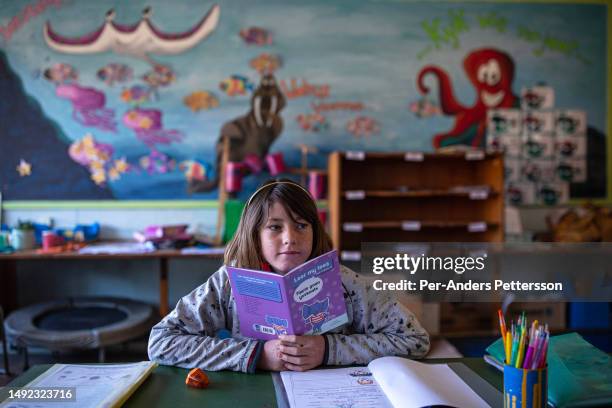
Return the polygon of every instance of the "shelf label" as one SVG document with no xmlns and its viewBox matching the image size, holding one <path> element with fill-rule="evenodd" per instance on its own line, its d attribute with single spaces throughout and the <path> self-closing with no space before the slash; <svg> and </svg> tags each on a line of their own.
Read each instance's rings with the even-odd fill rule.
<svg viewBox="0 0 612 408">
<path fill-rule="evenodd" d="M 470 150 L 465 153 L 465 159 L 468 160 L 483 160 L 485 157 L 485 152 L 482 150 Z"/>
<path fill-rule="evenodd" d="M 469 198 L 472 200 L 484 200 L 488 198 L 489 194 L 490 193 L 486 190 L 471 190 L 469 193 Z"/>
<path fill-rule="evenodd" d="M 485 222 L 472 222 L 468 224 L 467 228 L 469 232 L 483 232 L 487 231 L 487 223 Z"/>
<path fill-rule="evenodd" d="M 345 195 L 348 200 L 363 200 L 365 197 L 365 191 L 363 190 L 350 190 L 352 191 L 347 191 L 346 190 Z"/>
<path fill-rule="evenodd" d="M 402 230 L 407 231 L 420 231 L 421 229 L 421 222 L 419 221 L 403 221 L 401 226 Z"/>
<path fill-rule="evenodd" d="M 404 156 L 404 160 L 408 162 L 422 162 L 424 159 L 424 154 L 421 152 L 406 152 Z"/>
<path fill-rule="evenodd" d="M 361 223 L 351 222 L 346 222 L 344 223 L 343 224 L 343 230 L 347 232 L 360 232 L 363 230 L 363 226 Z"/>
<path fill-rule="evenodd" d="M 363 151 L 347 151 L 346 154 L 346 159 L 349 160 L 363 161 L 365 158 L 365 152 Z"/>
<path fill-rule="evenodd" d="M 346 261 L 360 261 L 361 259 L 361 252 L 359 251 L 341 251 L 341 260 Z"/>
</svg>

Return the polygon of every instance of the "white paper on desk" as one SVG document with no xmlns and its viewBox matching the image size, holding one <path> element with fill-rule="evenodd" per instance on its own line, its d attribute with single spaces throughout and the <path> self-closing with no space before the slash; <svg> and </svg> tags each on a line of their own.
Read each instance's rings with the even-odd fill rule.
<svg viewBox="0 0 612 408">
<path fill-rule="evenodd" d="M 390 404 L 371 375 L 367 376 L 355 376 L 355 374 L 367 372 L 366 368 L 341 368 L 333 369 L 314 370 L 305 372 L 284 371 L 280 373 L 287 395 L 290 408 L 317 408 L 340 407 L 365 408 L 391 408 Z"/>
<path fill-rule="evenodd" d="M 100 244 L 93 245 L 89 245 L 79 250 L 79 254 L 119 254 L 144 253 L 153 252 L 155 248 L 152 243 L 123 242 L 116 243 Z"/>
<path fill-rule="evenodd" d="M 454 407 L 469 407 L 476 408 L 490 406 L 479 396 L 446 364 L 427 364 L 397 357 L 384 357 L 372 361 L 368 366 L 379 385 L 395 408 L 417 408 L 434 405 L 446 405 Z"/>
<path fill-rule="evenodd" d="M 93 365 L 56 364 L 24 387 L 42 388 L 49 387 L 76 387 L 76 401 L 64 403 L 72 408 L 102 408 L 110 407 L 117 403 L 120 398 L 140 381 L 142 377 L 148 375 L 156 364 L 148 361 L 138 362 L 140 363 Z M 6 402 L 0 405 L 0 408 L 24 407 L 31 408 L 58 408 L 63 404 L 56 402 Z"/>
</svg>

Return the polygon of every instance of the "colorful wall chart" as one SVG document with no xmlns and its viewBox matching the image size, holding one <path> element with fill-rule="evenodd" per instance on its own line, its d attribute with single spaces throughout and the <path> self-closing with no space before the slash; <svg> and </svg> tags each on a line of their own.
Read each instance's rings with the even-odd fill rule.
<svg viewBox="0 0 612 408">
<path fill-rule="evenodd" d="M 505 111 L 529 113 L 530 89 L 546 89 L 555 99 L 539 111 L 550 111 L 551 120 L 557 120 L 561 112 L 576 112 L 584 119 L 575 171 L 582 173 L 568 185 L 572 197 L 606 197 L 606 153 L 609 149 L 607 57 L 608 10 L 606 4 L 461 2 L 348 1 L 270 1 L 254 3 L 243 0 L 208 2 L 189 0 L 171 3 L 160 0 L 130 1 L 16 0 L 3 5 L 0 15 L 0 103 L 0 188 L 5 200 L 188 200 L 217 199 L 218 141 L 221 133 L 236 135 L 232 149 L 237 161 L 257 158 L 264 163 L 266 153 L 281 153 L 288 167 L 300 167 L 300 143 L 319 149 L 309 159 L 309 165 L 324 169 L 328 153 L 334 150 L 397 151 L 429 151 L 461 145 L 484 147 L 500 142 L 492 138 L 492 114 Z M 554 132 L 542 139 L 522 133 L 516 157 L 522 155 L 525 143 L 539 143 L 553 167 L 556 154 L 545 149 L 568 151 L 567 140 L 555 140 Z M 245 176 L 239 198 L 247 197 L 270 174 L 265 169 Z M 554 180 L 569 170 L 565 161 Z"/>
</svg>

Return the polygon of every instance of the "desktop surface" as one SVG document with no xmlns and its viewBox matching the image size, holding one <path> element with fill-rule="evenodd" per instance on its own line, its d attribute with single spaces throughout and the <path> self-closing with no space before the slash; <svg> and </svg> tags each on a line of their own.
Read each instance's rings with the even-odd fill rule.
<svg viewBox="0 0 612 408">
<path fill-rule="evenodd" d="M 277 406 L 272 378 L 269 372 L 258 372 L 254 374 L 246 374 L 227 371 L 213 372 L 206 372 L 211 382 L 207 389 L 196 389 L 185 386 L 185 379 L 189 370 L 175 367 L 159 366 L 152 373 L 125 403 L 124 407 L 154 407 L 191 408 L 202 406 L 209 408 L 220 407 L 245 407 L 271 408 Z M 459 358 L 457 359 L 429 359 L 421 361 L 428 363 L 463 363 L 498 390 L 502 390 L 502 376 L 500 372 L 485 363 L 482 358 Z M 34 366 L 10 383 L 8 387 L 21 387 L 28 383 L 53 365 L 47 364 Z M 0 390 L 0 402 L 7 398 L 7 390 Z"/>
</svg>

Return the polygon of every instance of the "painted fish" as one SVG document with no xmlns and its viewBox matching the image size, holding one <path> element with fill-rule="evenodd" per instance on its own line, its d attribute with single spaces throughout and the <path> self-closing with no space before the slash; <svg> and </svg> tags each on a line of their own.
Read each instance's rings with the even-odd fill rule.
<svg viewBox="0 0 612 408">
<path fill-rule="evenodd" d="M 150 100 L 151 94 L 152 93 L 151 89 L 140 85 L 135 85 L 128 88 L 124 88 L 121 94 L 121 98 L 124 102 L 133 104 L 134 105 L 138 105 L 147 101 Z"/>
<path fill-rule="evenodd" d="M 124 64 L 115 63 L 111 63 L 97 70 L 97 76 L 100 80 L 104 81 L 107 85 L 112 86 L 116 83 L 120 83 L 125 82 L 131 79 L 133 75 L 132 69 L 128 66 Z"/>
<path fill-rule="evenodd" d="M 267 53 L 263 53 L 258 56 L 250 60 L 250 67 L 258 71 L 261 75 L 268 74 L 272 74 L 282 65 L 280 57 L 272 54 Z"/>
<path fill-rule="evenodd" d="M 176 76 L 170 67 L 165 66 L 161 65 L 155 65 L 153 70 L 146 73 L 141 77 L 143 81 L 151 87 L 156 88 L 164 86 L 168 86 L 176 80 Z"/>
<path fill-rule="evenodd" d="M 57 63 L 46 69 L 43 74 L 45 79 L 56 84 L 60 84 L 64 83 L 78 80 L 78 71 L 72 66 L 68 64 L 62 63 Z"/>
<path fill-rule="evenodd" d="M 156 173 L 160 173 L 165 174 L 175 169 L 176 161 L 165 154 L 157 150 L 153 149 L 150 154 L 146 156 L 142 156 L 139 160 L 140 166 L 150 174 Z"/>
<path fill-rule="evenodd" d="M 184 135 L 181 131 L 172 129 L 165 129 L 162 122 L 163 112 L 157 109 L 149 109 L 135 108 L 126 112 L 123 117 L 123 123 L 128 127 L 133 130 L 137 137 L 147 145 L 152 148 L 157 144 L 169 144 L 175 142 L 179 142 L 183 139 Z"/>
<path fill-rule="evenodd" d="M 248 91 L 252 91 L 254 88 L 254 84 L 247 78 L 243 76 L 237 75 L 232 75 L 231 77 L 224 80 L 219 84 L 220 89 L 224 92 L 231 97 L 238 95 L 246 95 Z"/>
<path fill-rule="evenodd" d="M 374 134 L 379 133 L 380 129 L 378 122 L 374 119 L 370 117 L 360 115 L 351 120 L 347 122 L 346 127 L 347 131 L 351 133 L 354 137 L 368 137 Z"/>
<path fill-rule="evenodd" d="M 257 27 L 251 27 L 244 29 L 240 30 L 239 34 L 246 44 L 251 45 L 263 46 L 272 44 L 272 37 L 271 33 L 267 30 L 263 28 Z"/>
<path fill-rule="evenodd" d="M 82 139 L 74 141 L 69 147 L 69 156 L 76 162 L 84 166 L 90 166 L 93 162 L 105 164 L 111 159 L 114 149 L 112 145 L 103 143 L 96 141 L 94 137 L 91 133 L 87 133 Z"/>
<path fill-rule="evenodd" d="M 183 172 L 187 181 L 191 183 L 195 181 L 205 181 L 208 177 L 210 169 L 209 165 L 208 165 L 197 160 L 187 160 L 179 163 L 179 170 Z"/>
<path fill-rule="evenodd" d="M 99 186 L 103 186 L 107 180 L 107 169 L 110 180 L 117 180 L 120 174 L 127 171 L 127 163 L 122 167 L 117 167 L 112 165 L 111 161 L 114 150 L 112 145 L 107 144 L 96 141 L 93 135 L 88 132 L 82 139 L 74 141 L 69 148 L 69 156 L 76 162 L 83 166 L 87 167 L 90 173 L 90 178 Z"/>
<path fill-rule="evenodd" d="M 206 91 L 196 91 L 186 96 L 183 100 L 184 104 L 188 107 L 194 112 L 215 108 L 219 106 L 219 102 L 217 98 L 213 93 Z"/>
<path fill-rule="evenodd" d="M 295 118 L 301 129 L 307 132 L 317 132 L 325 130 L 329 128 L 329 124 L 325 116 L 318 113 L 313 113 L 311 114 L 300 114 Z"/>
<path fill-rule="evenodd" d="M 422 118 L 426 118 L 431 116 L 438 115 L 442 113 L 440 107 L 432 103 L 426 99 L 422 99 L 411 103 L 409 108 L 417 117 Z"/>
</svg>

